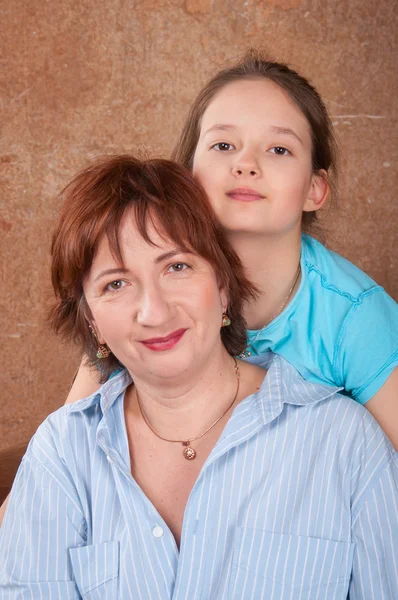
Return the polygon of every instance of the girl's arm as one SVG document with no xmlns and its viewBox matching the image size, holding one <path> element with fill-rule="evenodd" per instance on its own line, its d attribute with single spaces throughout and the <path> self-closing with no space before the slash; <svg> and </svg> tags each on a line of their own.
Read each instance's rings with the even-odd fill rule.
<svg viewBox="0 0 398 600">
<path fill-rule="evenodd" d="M 89 396 L 100 388 L 99 372 L 93 367 L 89 367 L 84 356 L 80 365 L 73 382 L 65 403 L 72 403 L 78 400 Z"/>
<path fill-rule="evenodd" d="M 336 375 L 335 381 L 341 381 L 348 393 L 369 410 L 396 448 L 398 448 L 398 304 L 379 286 L 375 286 L 369 290 L 360 294 L 345 318 L 337 340 L 334 368 Z"/>
<path fill-rule="evenodd" d="M 398 368 L 395 368 L 384 384 L 379 390 L 365 405 L 372 415 L 378 422 L 381 427 L 392 442 L 398 451 Z"/>
<path fill-rule="evenodd" d="M 8 502 L 9 496 L 7 496 L 7 497 L 4 501 L 0 508 L 0 528 L 4 517 L 4 515 Z"/>
</svg>

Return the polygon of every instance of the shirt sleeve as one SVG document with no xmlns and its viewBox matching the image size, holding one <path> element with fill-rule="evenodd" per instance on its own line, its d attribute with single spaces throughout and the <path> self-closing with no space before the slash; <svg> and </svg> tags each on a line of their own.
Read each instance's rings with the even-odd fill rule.
<svg viewBox="0 0 398 600">
<path fill-rule="evenodd" d="M 363 294 L 358 302 L 350 310 L 342 326 L 336 346 L 334 364 L 335 378 L 355 400 L 362 404 L 370 400 L 381 387 L 398 364 L 398 305 L 382 288 L 378 287 Z"/>
<path fill-rule="evenodd" d="M 353 523 L 353 541 L 355 546 L 352 575 L 349 596 L 350 600 L 389 600 L 396 597 L 398 588 L 398 454 L 395 453 L 385 467 L 382 473 L 367 494 Z"/>
<path fill-rule="evenodd" d="M 40 598 L 44 600 L 76 600 L 81 598 L 73 578 L 68 549 L 84 544 L 85 523 L 76 493 L 66 474 L 62 473 L 63 466 L 61 460 L 52 467 L 42 464 L 29 448 L 21 464 L 14 483 L 0 532 L 0 599 L 5 600 Z"/>
</svg>

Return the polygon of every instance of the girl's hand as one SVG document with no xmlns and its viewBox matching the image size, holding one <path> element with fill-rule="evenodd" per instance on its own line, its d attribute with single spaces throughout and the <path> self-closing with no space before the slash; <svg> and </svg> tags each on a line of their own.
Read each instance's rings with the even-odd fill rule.
<svg viewBox="0 0 398 600">
<path fill-rule="evenodd" d="M 398 366 L 390 375 L 387 380 L 377 393 L 364 405 L 372 414 L 398 451 Z"/>
<path fill-rule="evenodd" d="M 87 361 L 85 356 L 83 356 L 81 363 L 73 381 L 72 386 L 66 399 L 65 404 L 75 402 L 90 395 L 99 389 L 100 385 L 98 378 L 99 374 L 94 368 L 87 366 Z"/>
</svg>

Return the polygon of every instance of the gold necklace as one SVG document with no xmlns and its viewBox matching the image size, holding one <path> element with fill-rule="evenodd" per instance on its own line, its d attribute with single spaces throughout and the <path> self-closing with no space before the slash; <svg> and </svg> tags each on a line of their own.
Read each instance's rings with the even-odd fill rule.
<svg viewBox="0 0 398 600">
<path fill-rule="evenodd" d="M 246 358 L 251 356 L 252 354 L 249 349 L 256 341 L 260 335 L 271 322 L 278 316 L 279 316 L 286 306 L 290 298 L 295 287 L 301 272 L 301 265 L 300 262 L 297 271 L 293 284 L 290 289 L 286 297 L 280 306 L 278 310 L 272 317 L 257 333 L 255 337 L 244 352 L 238 356 L 241 358 Z"/>
<path fill-rule="evenodd" d="M 199 439 L 211 430 L 225 415 L 232 407 L 235 402 L 238 395 L 240 382 L 240 372 L 235 358 L 233 358 L 234 362 L 234 370 L 237 381 L 237 385 L 235 394 L 233 400 L 227 408 L 215 422 L 202 433 L 195 437 L 184 440 L 173 440 L 162 437 L 156 432 L 149 422 L 142 408 L 139 400 L 137 391 L 135 390 L 138 405 L 142 416 L 146 424 L 155 436 L 164 441 L 172 443 L 180 443 L 184 446 L 183 455 L 187 460 L 193 460 L 196 456 L 196 451 L 191 446 L 191 442 Z"/>
</svg>

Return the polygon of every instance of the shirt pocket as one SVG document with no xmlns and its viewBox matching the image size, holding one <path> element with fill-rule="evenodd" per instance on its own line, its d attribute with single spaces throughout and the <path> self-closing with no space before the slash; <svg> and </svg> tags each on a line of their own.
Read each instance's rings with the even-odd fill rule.
<svg viewBox="0 0 398 600">
<path fill-rule="evenodd" d="M 77 547 L 69 549 L 73 572 L 76 583 L 82 598 L 89 600 L 112 600 L 117 599 L 119 575 L 119 541 L 113 541 L 92 545 Z"/>
<path fill-rule="evenodd" d="M 310 537 L 274 533 L 257 530 L 238 528 L 233 555 L 228 599 L 245 600 L 259 599 L 276 600 L 324 600 L 347 597 L 352 567 L 354 544 Z"/>
<path fill-rule="evenodd" d="M 22 600 L 26 598 L 32 599 L 49 600 L 60 599 L 79 600 L 80 596 L 78 590 L 74 581 L 60 581 L 38 582 L 23 582 L 19 581 L 13 583 L 5 584 L 1 584 L 0 588 L 1 598 L 12 599 L 18 598 Z"/>
</svg>

